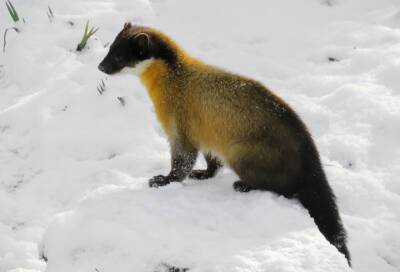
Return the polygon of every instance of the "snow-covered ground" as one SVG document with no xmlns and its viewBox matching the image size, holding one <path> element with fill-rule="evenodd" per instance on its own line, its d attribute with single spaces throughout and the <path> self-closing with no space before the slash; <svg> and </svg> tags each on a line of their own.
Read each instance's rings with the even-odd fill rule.
<svg viewBox="0 0 400 272">
<path fill-rule="evenodd" d="M 290 103 L 308 125 L 317 143 L 330 182 L 336 193 L 343 220 L 349 235 L 349 245 L 355 271 L 400 272 L 400 0 L 247 0 L 189 0 L 79 0 L 69 1 L 13 0 L 14 5 L 27 23 L 18 26 L 23 30 L 18 34 L 8 31 L 6 53 L 0 53 L 0 271 L 27 272 L 48 271 L 54 272 L 163 271 L 163 262 L 199 272 L 263 271 L 350 271 L 343 256 L 324 239 L 305 210 L 296 203 L 266 192 L 234 193 L 231 186 L 236 177 L 228 168 L 209 181 L 189 181 L 157 189 L 147 188 L 147 178 L 169 171 L 169 149 L 144 88 L 136 78 L 128 75 L 108 77 L 98 71 L 97 66 L 108 50 L 104 45 L 111 42 L 126 20 L 158 27 L 175 39 L 189 52 L 205 61 L 254 78 L 262 82 Z M 101 28 L 82 53 L 74 52 L 87 20 Z M 4 5 L 0 3 L 0 32 L 13 25 Z M 51 6 L 56 17 L 51 24 L 46 15 L 47 5 Z M 95 90 L 103 78 L 107 90 L 101 95 Z M 204 161 L 200 159 L 196 167 L 205 167 Z M 125 100 L 124 107 L 117 98 Z M 48 257 L 47 264 L 41 257 Z"/>
</svg>

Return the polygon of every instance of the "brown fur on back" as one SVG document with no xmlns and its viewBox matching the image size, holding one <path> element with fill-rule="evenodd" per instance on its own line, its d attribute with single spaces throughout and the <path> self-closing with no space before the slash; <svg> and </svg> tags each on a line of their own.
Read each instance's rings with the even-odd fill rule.
<svg viewBox="0 0 400 272">
<path fill-rule="evenodd" d="M 275 169 L 285 167 L 285 171 L 289 171 L 288 179 L 293 176 L 300 167 L 300 157 L 299 141 L 296 130 L 304 129 L 303 125 L 291 127 L 292 119 L 299 120 L 294 112 L 280 99 L 259 83 L 245 77 L 233 74 L 212 66 L 207 65 L 186 55 L 180 51 L 180 58 L 178 63 L 172 67 L 163 61 L 157 60 L 142 74 L 141 79 L 146 86 L 155 107 L 158 118 L 169 138 L 173 138 L 175 134 L 185 135 L 186 141 L 199 150 L 212 152 L 233 167 L 236 165 L 237 159 L 249 154 L 260 157 L 256 161 L 262 161 L 266 164 L 259 167 Z M 283 177 L 280 186 L 290 185 L 291 181 Z"/>
</svg>

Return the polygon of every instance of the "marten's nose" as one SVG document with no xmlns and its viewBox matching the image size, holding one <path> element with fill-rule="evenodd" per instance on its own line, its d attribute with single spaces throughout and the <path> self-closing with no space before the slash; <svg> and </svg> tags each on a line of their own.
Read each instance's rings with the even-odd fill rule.
<svg viewBox="0 0 400 272">
<path fill-rule="evenodd" d="M 98 66 L 98 68 L 100 71 L 105 72 L 105 67 L 100 63 Z"/>
</svg>

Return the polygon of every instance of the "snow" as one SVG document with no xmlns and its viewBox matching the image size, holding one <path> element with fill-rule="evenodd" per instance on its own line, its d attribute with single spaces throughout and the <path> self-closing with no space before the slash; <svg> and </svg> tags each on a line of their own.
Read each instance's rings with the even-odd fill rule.
<svg viewBox="0 0 400 272">
<path fill-rule="evenodd" d="M 396 0 L 369 0 L 237 1 L 120 0 L 30 1 L 14 0 L 13 4 L 27 23 L 18 25 L 22 33 L 8 32 L 6 52 L 0 56 L 0 271 L 15 272 L 62 271 L 163 271 L 163 263 L 199 271 L 350 271 L 343 256 L 325 240 L 306 211 L 296 202 L 265 192 L 235 193 L 231 187 L 236 178 L 232 171 L 225 169 L 215 178 L 205 181 L 190 180 L 156 189 L 147 187 L 147 180 L 154 175 L 167 173 L 169 169 L 169 148 L 146 91 L 137 78 L 127 75 L 108 77 L 98 71 L 97 66 L 108 50 L 104 45 L 111 42 L 126 20 L 157 27 L 172 37 L 190 53 L 205 61 L 254 78 L 262 82 L 291 104 L 310 128 L 319 149 L 328 178 L 335 192 L 346 229 L 355 271 L 400 271 L 400 145 L 400 2 Z M 74 52 L 87 20 L 100 29 L 88 43 L 88 48 L 79 53 Z M 0 32 L 13 25 L 4 4 L 0 9 Z M 51 24 L 46 15 L 47 5 L 51 6 L 56 17 Z M 103 78 L 107 90 L 101 96 L 96 89 Z M 196 168 L 206 166 L 201 158 Z M 117 97 L 122 97 L 126 105 L 121 104 Z"/>
</svg>

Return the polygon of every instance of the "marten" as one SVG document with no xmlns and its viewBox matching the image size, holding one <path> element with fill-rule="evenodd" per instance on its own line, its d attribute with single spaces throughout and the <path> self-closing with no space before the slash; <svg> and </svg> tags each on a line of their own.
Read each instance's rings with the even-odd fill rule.
<svg viewBox="0 0 400 272">
<path fill-rule="evenodd" d="M 204 63 L 188 54 L 166 35 L 152 28 L 125 23 L 123 29 L 117 36 L 111 45 L 108 53 L 97 69 L 110 75 L 127 69 L 139 76 L 145 86 L 154 105 L 157 116 L 168 138 L 171 150 L 171 169 L 168 175 L 157 175 L 149 180 L 149 186 L 154 187 L 163 186 L 173 182 L 181 182 L 187 177 L 198 179 L 212 178 L 225 163 L 236 173 L 240 180 L 233 183 L 234 191 L 247 192 L 251 190 L 267 190 L 286 197 L 298 199 L 309 212 L 321 232 L 346 258 L 351 266 L 350 256 L 346 243 L 346 233 L 339 214 L 334 194 L 326 179 L 314 141 L 304 123 L 289 105 L 259 82 Z M 199 152 L 203 152 L 208 168 L 204 170 L 192 170 Z"/>
</svg>

